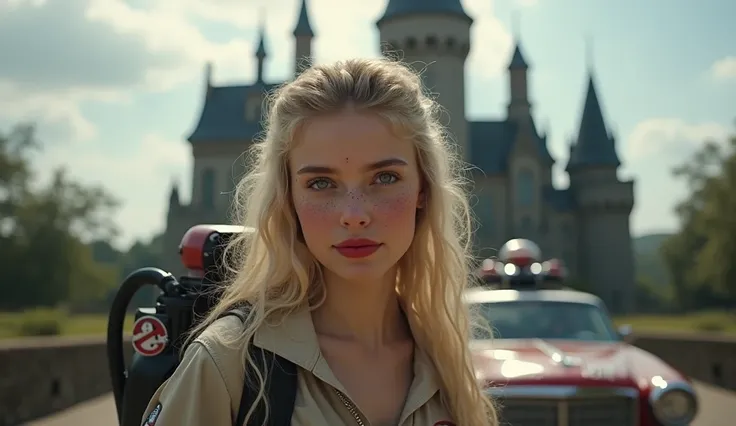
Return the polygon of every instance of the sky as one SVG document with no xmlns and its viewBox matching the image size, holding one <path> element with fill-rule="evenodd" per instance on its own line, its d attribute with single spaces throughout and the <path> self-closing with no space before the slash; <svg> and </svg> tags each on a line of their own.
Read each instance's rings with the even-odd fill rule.
<svg viewBox="0 0 736 426">
<path fill-rule="evenodd" d="M 8 131 L 16 122 L 35 122 L 44 149 L 35 160 L 41 180 L 61 164 L 81 181 L 103 185 L 124 203 L 114 219 L 123 232 L 116 244 L 123 248 L 136 240 L 147 240 L 164 229 L 168 197 L 173 182 L 178 182 L 185 202 L 191 191 L 191 148 L 186 139 L 199 118 L 205 86 L 205 63 L 212 62 L 214 85 L 252 82 L 256 73 L 254 55 L 259 19 L 266 22 L 267 81 L 283 81 L 292 75 L 294 46 L 291 34 L 301 0 L 0 0 L 0 130 Z M 568 141 L 577 133 L 589 70 L 593 70 L 606 121 L 617 137 L 617 149 L 623 163 L 619 177 L 635 180 L 636 203 L 631 221 L 633 235 L 677 230 L 676 204 L 688 194 L 685 183 L 673 178 L 670 169 L 686 160 L 708 139 L 723 141 L 734 129 L 736 112 L 736 28 L 736 3 L 729 0 L 678 0 L 656 1 L 624 0 L 462 0 L 473 21 L 471 50 L 466 69 L 467 114 L 471 120 L 503 118 L 508 97 L 506 68 L 517 35 L 530 66 L 530 94 L 536 123 L 548 130 L 550 151 L 556 159 L 555 182 L 562 188 L 568 183 L 564 171 Z M 312 24 L 317 34 L 313 47 L 317 64 L 353 57 L 379 56 L 376 22 L 388 0 L 308 0 Z"/>
</svg>

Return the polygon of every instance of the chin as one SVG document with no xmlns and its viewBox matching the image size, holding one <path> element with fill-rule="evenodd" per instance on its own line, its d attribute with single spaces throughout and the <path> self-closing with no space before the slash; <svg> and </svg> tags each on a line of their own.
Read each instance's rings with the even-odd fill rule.
<svg viewBox="0 0 736 426">
<path fill-rule="evenodd" d="M 377 281 L 383 279 L 391 269 L 386 267 L 379 267 L 376 265 L 369 265 L 341 265 L 333 268 L 327 267 L 331 274 L 343 280 L 352 282 L 367 281 Z"/>
<path fill-rule="evenodd" d="M 373 259 L 367 258 L 354 260 L 343 258 L 341 255 L 339 259 L 332 259 L 328 262 L 322 263 L 325 269 L 332 275 L 342 280 L 351 282 L 370 281 L 380 281 L 395 270 L 396 262 L 389 262 L 384 259 Z"/>
</svg>

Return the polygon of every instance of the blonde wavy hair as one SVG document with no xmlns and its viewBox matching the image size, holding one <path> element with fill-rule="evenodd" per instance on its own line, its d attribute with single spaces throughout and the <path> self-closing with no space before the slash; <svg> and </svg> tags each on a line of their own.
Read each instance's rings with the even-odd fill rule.
<svg viewBox="0 0 736 426">
<path fill-rule="evenodd" d="M 269 97 L 265 139 L 253 145 L 248 171 L 237 186 L 235 200 L 235 223 L 256 229 L 252 235 L 245 234 L 233 240 L 227 248 L 230 274 L 223 294 L 216 306 L 193 330 L 190 339 L 197 335 L 233 306 L 246 302 L 251 305 L 242 340 L 245 361 L 255 366 L 246 349 L 256 331 L 264 322 L 287 315 L 295 309 L 309 305 L 315 308 L 323 301 L 325 291 L 321 278 L 321 267 L 304 244 L 290 193 L 289 152 L 303 123 L 311 117 L 340 111 L 349 104 L 356 109 L 372 111 L 390 123 L 397 135 L 407 136 L 415 145 L 427 205 L 418 212 L 415 238 L 398 265 L 397 291 L 411 323 L 415 341 L 433 360 L 441 382 L 443 402 L 456 423 L 463 426 L 496 426 L 498 422 L 493 404 L 476 379 L 469 347 L 475 317 L 463 301 L 463 294 L 470 282 L 472 218 L 465 189 L 464 167 L 438 121 L 439 106 L 424 91 L 420 76 L 407 65 L 395 60 L 385 59 L 354 59 L 308 68 L 294 80 L 282 86 Z M 258 401 L 264 401 L 263 378 L 257 373 L 256 382 L 260 387 Z"/>
</svg>

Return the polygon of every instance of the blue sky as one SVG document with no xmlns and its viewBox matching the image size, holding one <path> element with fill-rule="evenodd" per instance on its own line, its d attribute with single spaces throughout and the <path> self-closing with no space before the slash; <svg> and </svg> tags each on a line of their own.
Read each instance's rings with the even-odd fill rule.
<svg viewBox="0 0 736 426">
<path fill-rule="evenodd" d="M 254 77 L 253 49 L 260 10 L 267 21 L 268 79 L 281 81 L 291 75 L 293 46 L 290 34 L 296 18 L 300 0 L 10 0 L 0 3 L 0 129 L 22 120 L 36 120 L 46 149 L 37 160 L 41 177 L 56 165 L 64 164 L 80 179 L 105 185 L 125 203 L 116 219 L 124 232 L 119 244 L 126 245 L 136 238 L 146 239 L 163 229 L 168 195 L 173 179 L 179 180 L 186 200 L 191 186 L 191 153 L 185 138 L 195 124 L 202 103 L 205 61 L 213 61 L 215 84 L 248 82 Z M 577 131 L 589 65 L 594 69 L 606 119 L 617 135 L 619 153 L 624 164 L 619 176 L 635 179 L 637 200 L 631 223 L 635 235 L 677 229 L 673 206 L 687 193 L 684 183 L 671 179 L 670 168 L 684 160 L 707 138 L 725 139 L 736 118 L 736 41 L 736 2 L 725 0 L 692 1 L 578 0 L 463 0 L 466 10 L 475 20 L 467 77 L 468 113 L 471 119 L 502 118 L 507 100 L 506 66 L 512 46 L 512 33 L 519 33 L 525 55 L 532 67 L 530 95 L 538 124 L 548 126 L 550 148 L 559 165 L 555 178 L 562 187 L 567 183 L 563 171 L 568 140 Z M 317 63 L 358 56 L 378 56 L 378 35 L 374 25 L 387 0 L 309 0 L 311 19 L 317 33 L 315 45 Z"/>
</svg>

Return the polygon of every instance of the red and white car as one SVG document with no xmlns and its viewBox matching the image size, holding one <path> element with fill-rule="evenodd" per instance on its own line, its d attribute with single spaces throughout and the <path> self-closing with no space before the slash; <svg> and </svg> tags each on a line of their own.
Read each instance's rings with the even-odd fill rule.
<svg viewBox="0 0 736 426">
<path fill-rule="evenodd" d="M 539 248 L 529 240 L 510 240 L 499 253 L 499 259 L 486 262 L 481 273 L 488 286 L 471 290 L 466 295 L 466 301 L 478 309 L 488 319 L 493 330 L 493 336 L 478 332 L 472 346 L 477 377 L 487 386 L 487 391 L 498 399 L 502 424 L 512 426 L 688 426 L 698 411 L 697 398 L 691 381 L 659 358 L 624 341 L 624 337 L 631 330 L 616 330 L 603 302 L 595 295 L 564 288 L 564 267 L 557 261 L 542 262 Z"/>
</svg>

